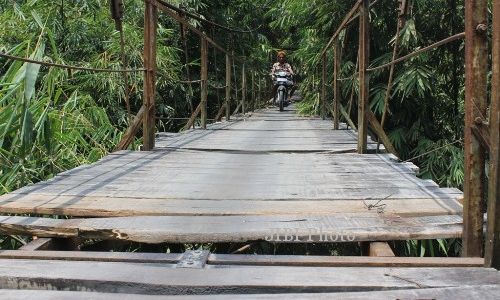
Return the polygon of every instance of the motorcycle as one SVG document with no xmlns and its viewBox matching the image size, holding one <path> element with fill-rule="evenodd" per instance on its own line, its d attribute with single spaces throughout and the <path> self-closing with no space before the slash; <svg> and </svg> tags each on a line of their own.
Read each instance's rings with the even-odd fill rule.
<svg viewBox="0 0 500 300">
<path fill-rule="evenodd" d="M 284 71 L 279 71 L 274 74 L 275 77 L 274 84 L 278 86 L 276 94 L 275 103 L 279 106 L 279 110 L 282 111 L 284 110 L 284 107 L 288 106 L 287 95 L 288 97 L 289 88 L 293 86 L 292 76 L 290 72 Z"/>
</svg>

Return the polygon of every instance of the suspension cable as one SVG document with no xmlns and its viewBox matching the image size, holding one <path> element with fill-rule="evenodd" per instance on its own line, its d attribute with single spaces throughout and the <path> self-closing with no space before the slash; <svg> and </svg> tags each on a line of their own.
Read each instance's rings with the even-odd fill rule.
<svg viewBox="0 0 500 300">
<path fill-rule="evenodd" d="M 230 32 L 241 33 L 250 33 L 254 32 L 260 28 L 260 26 L 255 29 L 245 30 L 237 29 L 228 27 L 209 20 L 203 18 L 180 8 L 171 4 L 168 3 L 162 0 L 156 0 L 156 1 L 173 10 L 177 12 L 178 13 L 185 15 L 189 17 L 197 20 L 225 30 Z"/>
<path fill-rule="evenodd" d="M 94 68 L 74 66 L 62 64 L 52 63 L 46 62 L 25 58 L 20 57 L 7 54 L 3 52 L 0 52 L 0 57 L 2 57 L 13 60 L 31 63 L 46 66 L 58 67 L 60 68 L 78 70 L 94 72 L 104 72 L 113 73 L 136 72 L 141 72 L 146 70 L 144 69 L 127 69 L 125 70 L 121 69 L 115 70 L 117 69 L 106 69 Z"/>
</svg>

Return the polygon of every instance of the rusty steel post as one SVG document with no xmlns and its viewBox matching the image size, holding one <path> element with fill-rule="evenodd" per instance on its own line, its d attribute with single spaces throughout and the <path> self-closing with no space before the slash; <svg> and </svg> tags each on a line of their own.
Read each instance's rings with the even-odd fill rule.
<svg viewBox="0 0 500 300">
<path fill-rule="evenodd" d="M 144 66 L 145 70 L 144 79 L 144 95 L 143 104 L 145 107 L 145 111 L 143 121 L 143 151 L 149 151 L 153 149 L 155 145 L 155 86 L 156 64 L 156 37 L 157 15 L 157 8 L 150 2 L 145 0 L 144 32 Z"/>
<path fill-rule="evenodd" d="M 226 81 L 225 94 L 225 98 L 226 104 L 225 102 L 226 108 L 226 121 L 229 121 L 231 113 L 230 108 L 231 88 L 231 75 L 232 77 L 231 70 L 231 62 L 229 54 L 226 54 Z"/>
<path fill-rule="evenodd" d="M 499 192 L 500 184 L 500 171 L 498 166 L 500 158 L 499 144 L 500 144 L 500 84 L 500 0 L 493 0 L 493 21 L 492 30 L 493 34 L 492 49 L 492 85 L 490 115 L 490 145 L 491 143 L 489 158 L 489 178 L 488 191 L 487 234 L 485 248 L 485 267 L 493 267 L 500 271 L 500 196 Z"/>
<path fill-rule="evenodd" d="M 366 70 L 369 65 L 369 0 L 362 0 L 362 5 L 360 6 L 359 13 L 360 17 L 359 24 L 359 73 L 360 95 L 358 103 L 358 148 L 357 146 L 358 153 L 366 153 L 367 149 L 367 121 L 365 116 L 368 109 L 369 99 L 369 75 Z"/>
<path fill-rule="evenodd" d="M 334 92 L 333 107 L 333 111 L 334 129 L 337 130 L 339 129 L 339 105 L 341 104 L 339 83 L 338 79 L 340 71 L 341 58 L 340 51 L 341 47 L 338 38 L 335 42 L 334 53 L 334 75 L 333 82 Z"/>
<path fill-rule="evenodd" d="M 206 129 L 207 123 L 207 107 L 208 85 L 208 43 L 206 38 L 202 36 L 201 41 L 201 102 L 200 100 L 201 106 L 201 125 L 202 129 Z"/>
<path fill-rule="evenodd" d="M 465 129 L 464 150 L 465 160 L 463 217 L 464 221 L 463 236 L 463 256 L 470 257 L 481 257 L 483 252 L 483 201 L 485 173 L 485 156 L 479 140 L 473 134 L 472 129 L 476 118 L 484 118 L 486 111 L 486 107 L 488 60 L 487 24 L 488 20 L 487 0 L 465 0 L 465 25 L 466 39 L 465 58 L 466 62 L 465 69 L 466 73 L 465 104 Z"/>
<path fill-rule="evenodd" d="M 321 116 L 323 120 L 326 119 L 326 53 L 322 55 L 322 68 L 321 87 Z"/>
</svg>

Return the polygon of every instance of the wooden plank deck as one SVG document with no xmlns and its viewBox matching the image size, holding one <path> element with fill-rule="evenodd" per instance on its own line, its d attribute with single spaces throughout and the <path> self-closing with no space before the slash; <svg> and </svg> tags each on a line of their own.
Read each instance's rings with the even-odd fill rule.
<svg viewBox="0 0 500 300">
<path fill-rule="evenodd" d="M 272 109 L 259 111 L 248 118 L 213 125 L 206 131 L 192 130 L 182 134 L 159 134 L 157 144 L 158 148 L 150 152 L 123 151 L 111 154 L 91 165 L 83 166 L 60 174 L 51 180 L 26 187 L 0 197 L 0 212 L 12 214 L 71 215 L 72 219 L 60 219 L 4 216 L 0 218 L 0 232 L 53 237 L 72 237 L 118 239 L 149 243 L 178 242 L 226 242 L 260 240 L 267 239 L 282 242 L 323 242 L 372 241 L 461 237 L 462 227 L 462 206 L 456 199 L 462 196 L 460 191 L 439 188 L 433 181 L 419 179 L 415 175 L 418 170 L 413 164 L 397 162 L 392 155 L 383 153 L 359 155 L 355 153 L 356 145 L 355 133 L 346 129 L 334 131 L 331 122 L 313 118 L 298 117 L 291 111 L 280 113 Z M 375 149 L 376 145 L 370 140 L 368 148 Z"/>
<path fill-rule="evenodd" d="M 0 256 L 0 297 L 28 297 L 33 294 L 32 290 L 39 290 L 41 299 L 66 296 L 87 297 L 98 300 L 108 295 L 111 299 L 128 294 L 137 297 L 161 295 L 173 295 L 209 299 L 216 297 L 251 299 L 283 298 L 315 299 L 319 296 L 340 299 L 380 299 L 384 297 L 399 298 L 422 296 L 442 297 L 455 294 L 476 296 L 482 299 L 496 299 L 500 284 L 500 274 L 497 270 L 470 266 L 458 266 L 462 258 L 446 259 L 458 261 L 453 267 L 405 267 L 355 266 L 349 267 L 333 266 L 282 266 L 269 264 L 265 265 L 239 265 L 234 262 L 246 260 L 232 254 L 225 265 L 212 264 L 217 261 L 216 257 L 200 268 L 184 268 L 175 263 L 179 258 L 174 255 L 156 254 L 117 254 L 109 253 L 87 254 L 88 258 L 74 256 L 75 252 L 63 254 L 72 260 L 30 258 L 28 259 Z M 136 260 L 143 256 L 150 260 L 139 261 L 127 261 L 126 256 L 134 256 Z M 121 256 L 122 261 L 108 261 L 112 256 Z M 300 261 L 305 257 L 296 256 L 294 261 Z M 169 257 L 169 260 L 162 260 L 161 256 Z M 309 260 L 320 259 L 310 256 Z M 416 260 L 433 260 L 429 259 L 416 258 Z M 12 289 L 22 289 L 22 291 L 12 291 Z"/>
</svg>

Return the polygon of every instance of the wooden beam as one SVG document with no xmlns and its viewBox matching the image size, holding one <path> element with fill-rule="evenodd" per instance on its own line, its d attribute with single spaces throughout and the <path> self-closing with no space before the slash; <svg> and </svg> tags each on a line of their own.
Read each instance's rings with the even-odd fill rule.
<svg viewBox="0 0 500 300">
<path fill-rule="evenodd" d="M 229 121 L 231 113 L 230 109 L 231 91 L 231 75 L 232 77 L 231 68 L 231 61 L 230 57 L 227 53 L 226 56 L 226 84 L 225 95 L 226 115 L 226 121 Z"/>
<path fill-rule="evenodd" d="M 351 128 L 355 131 L 357 131 L 357 127 L 356 126 L 345 109 L 341 103 L 339 103 L 339 108 L 341 113 L 344 117 Z"/>
<path fill-rule="evenodd" d="M 199 103 L 195 110 L 190 117 L 187 123 L 181 130 L 182 131 L 186 130 L 192 127 L 196 118 L 200 113 L 201 109 L 201 103 Z"/>
<path fill-rule="evenodd" d="M 246 107 L 247 95 L 246 90 L 247 82 L 246 71 L 246 67 L 243 63 L 241 73 L 242 71 L 241 94 L 241 107 L 243 115 L 245 115 L 246 111 Z"/>
<path fill-rule="evenodd" d="M 144 95 L 143 104 L 145 107 L 145 112 L 143 120 L 143 151 L 149 151 L 153 149 L 155 145 L 155 93 L 156 59 L 156 37 L 157 15 L 156 7 L 149 1 L 145 1 L 144 32 L 144 66 L 146 70 L 145 72 L 144 85 Z"/>
<path fill-rule="evenodd" d="M 140 126 L 143 122 L 143 117 L 146 110 L 146 106 L 143 105 L 135 117 L 132 123 L 129 127 L 116 147 L 113 152 L 114 152 L 127 149 L 134 139 L 136 134 L 139 129 Z"/>
<path fill-rule="evenodd" d="M 370 110 L 366 110 L 366 118 L 370 124 L 372 129 L 382 141 L 386 149 L 391 153 L 399 157 L 399 156 L 387 135 L 386 134 L 381 125 L 376 118 L 376 117 Z"/>
<path fill-rule="evenodd" d="M 492 87 L 490 113 L 490 131 L 489 172 L 488 197 L 487 226 L 487 233 L 485 249 L 485 267 L 493 267 L 500 270 L 500 195 L 499 191 L 500 185 L 500 171 L 499 167 L 500 153 L 499 149 L 500 139 L 500 132 L 499 128 L 500 122 L 500 0 L 495 0 L 493 3 L 493 18 L 492 65 Z"/>
<path fill-rule="evenodd" d="M 208 261 L 209 265 L 230 266 L 286 266 L 291 267 L 295 266 L 308 267 L 438 267 L 445 268 L 468 267 L 479 267 L 483 266 L 484 260 L 480 258 L 427 257 L 402 257 L 336 256 L 313 256 L 291 255 L 251 255 L 209 254 Z M 181 253 L 143 253 L 121 252 L 96 252 L 74 251 L 32 251 L 2 250 L 0 253 L 0 259 L 11 259 L 14 263 L 16 259 L 44 260 L 55 261 L 61 260 L 66 261 L 123 262 L 130 263 L 175 264 L 179 261 L 182 255 Z"/>
<path fill-rule="evenodd" d="M 475 119 L 486 115 L 486 108 L 488 61 L 488 40 L 487 33 L 488 11 L 487 0 L 465 0 L 465 19 L 466 47 L 465 51 L 466 69 L 465 108 L 465 128 L 464 151 L 465 160 L 464 189 L 464 204 L 463 255 L 470 257 L 480 257 L 483 253 L 483 202 L 485 174 L 485 155 L 480 143 L 474 135 L 472 129 Z"/>
<path fill-rule="evenodd" d="M 338 79 L 341 68 L 341 48 L 340 43 L 337 38 L 335 42 L 334 55 L 334 75 L 333 82 L 334 92 L 333 109 L 333 113 L 334 129 L 337 130 L 339 129 L 339 104 L 341 103 L 340 92 L 340 83 Z"/>
<path fill-rule="evenodd" d="M 32 241 L 25 245 L 20 248 L 19 249 L 19 250 L 26 251 L 30 251 L 49 250 L 53 250 L 55 247 L 55 239 L 53 238 L 38 238 L 35 236 Z"/>
<path fill-rule="evenodd" d="M 322 55 L 322 68 L 321 87 L 321 116 L 323 120 L 326 119 L 326 54 Z"/>
<path fill-rule="evenodd" d="M 215 120 L 217 122 L 221 120 L 223 114 L 226 109 L 226 107 L 223 103 L 220 108 L 216 115 Z"/>
<path fill-rule="evenodd" d="M 366 70 L 369 65 L 369 25 L 369 0 L 362 0 L 362 3 L 359 9 L 360 13 L 359 46 L 359 73 L 360 95 L 358 103 L 358 154 L 366 153 L 367 149 L 367 122 L 365 118 L 369 103 L 369 75 Z"/>
<path fill-rule="evenodd" d="M 395 255 L 391 248 L 387 242 L 371 242 L 369 245 L 369 256 L 374 257 L 395 257 Z"/>
<path fill-rule="evenodd" d="M 200 102 L 201 106 L 201 125 L 202 129 L 206 129 L 207 123 L 207 108 L 208 86 L 208 44 L 206 38 L 201 38 L 201 94 L 201 98 Z"/>
</svg>

